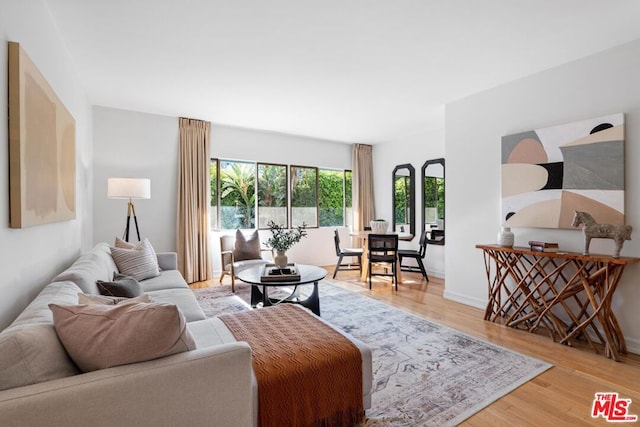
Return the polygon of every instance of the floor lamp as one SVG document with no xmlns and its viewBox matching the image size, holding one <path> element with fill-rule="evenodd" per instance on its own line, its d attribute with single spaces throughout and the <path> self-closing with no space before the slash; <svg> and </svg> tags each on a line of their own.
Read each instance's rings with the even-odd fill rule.
<svg viewBox="0 0 640 427">
<path fill-rule="evenodd" d="M 123 235 L 123 239 L 128 242 L 129 240 L 130 220 L 132 215 L 134 220 L 138 241 L 140 241 L 140 234 L 134 205 L 131 199 L 150 199 L 150 179 L 136 178 L 108 178 L 108 184 L 107 197 L 110 199 L 128 199 L 126 226 Z"/>
</svg>

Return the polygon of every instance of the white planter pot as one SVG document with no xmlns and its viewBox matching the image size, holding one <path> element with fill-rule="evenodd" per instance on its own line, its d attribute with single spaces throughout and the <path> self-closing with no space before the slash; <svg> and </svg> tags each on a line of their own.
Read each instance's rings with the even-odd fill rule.
<svg viewBox="0 0 640 427">
<path fill-rule="evenodd" d="M 389 226 L 389 223 L 386 221 L 371 221 L 370 224 L 372 231 L 372 233 L 377 234 L 386 234 Z"/>
</svg>

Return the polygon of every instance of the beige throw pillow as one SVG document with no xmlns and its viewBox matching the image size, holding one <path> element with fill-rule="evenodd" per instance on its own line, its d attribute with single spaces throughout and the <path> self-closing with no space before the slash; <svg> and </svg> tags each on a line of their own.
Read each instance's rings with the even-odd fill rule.
<svg viewBox="0 0 640 427">
<path fill-rule="evenodd" d="M 54 325 L 59 338 L 71 358 L 82 371 L 87 372 L 127 364 L 141 362 L 195 349 L 195 341 L 187 328 L 184 317 L 179 309 L 174 304 L 146 303 L 132 303 L 113 305 L 65 305 L 49 304 L 53 313 Z"/>
<path fill-rule="evenodd" d="M 235 246 L 233 252 L 235 261 L 249 260 L 256 259 L 260 259 L 261 257 L 260 243 L 258 231 L 256 230 L 247 238 L 240 230 L 236 230 Z"/>
<path fill-rule="evenodd" d="M 137 246 L 136 245 L 135 243 L 131 243 L 122 239 L 118 237 L 116 237 L 114 247 L 118 248 L 129 249 L 133 249 Z"/>
<path fill-rule="evenodd" d="M 111 305 L 131 303 L 148 303 L 152 302 L 152 300 L 147 293 L 133 298 L 121 297 L 117 297 L 101 295 L 97 295 L 81 293 L 78 293 L 78 304 L 94 304 Z"/>
<path fill-rule="evenodd" d="M 120 272 L 121 273 L 134 278 L 139 281 L 149 278 L 158 276 L 160 273 L 156 254 L 148 239 L 147 238 L 135 245 L 135 247 L 131 249 L 112 247 L 110 248 L 112 256 Z"/>
</svg>

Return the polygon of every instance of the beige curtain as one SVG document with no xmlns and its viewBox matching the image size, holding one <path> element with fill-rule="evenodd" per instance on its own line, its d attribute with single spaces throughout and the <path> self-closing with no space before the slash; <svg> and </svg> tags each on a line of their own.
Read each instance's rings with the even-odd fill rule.
<svg viewBox="0 0 640 427">
<path fill-rule="evenodd" d="M 185 118 L 179 118 L 179 125 L 178 203 L 177 210 L 177 241 L 178 267 L 185 280 L 190 283 L 212 279 L 212 268 L 210 248 L 209 244 L 210 236 L 209 212 L 210 198 L 210 122 Z"/>
<path fill-rule="evenodd" d="M 373 170 L 372 145 L 354 144 L 352 159 L 353 164 L 352 169 L 352 187 L 353 219 L 353 227 L 355 231 L 362 231 L 364 226 L 369 224 L 371 220 L 375 219 L 373 181 Z"/>
</svg>

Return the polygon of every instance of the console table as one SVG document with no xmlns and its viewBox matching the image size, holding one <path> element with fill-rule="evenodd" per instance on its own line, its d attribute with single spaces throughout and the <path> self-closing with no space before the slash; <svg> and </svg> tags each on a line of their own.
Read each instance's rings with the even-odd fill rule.
<svg viewBox="0 0 640 427">
<path fill-rule="evenodd" d="M 625 340 L 615 315 L 611 308 L 611 299 L 626 265 L 640 262 L 640 258 L 622 257 L 618 258 L 602 255 L 587 255 L 571 252 L 538 252 L 522 247 L 507 248 L 496 245 L 476 245 L 483 253 L 488 283 L 489 298 L 484 318 L 490 321 L 504 320 L 507 326 L 524 328 L 532 332 L 543 326 L 555 341 L 571 346 L 571 340 L 581 337 L 599 354 L 598 344 L 604 346 L 605 355 L 618 361 L 620 353 L 627 353 Z"/>
</svg>

